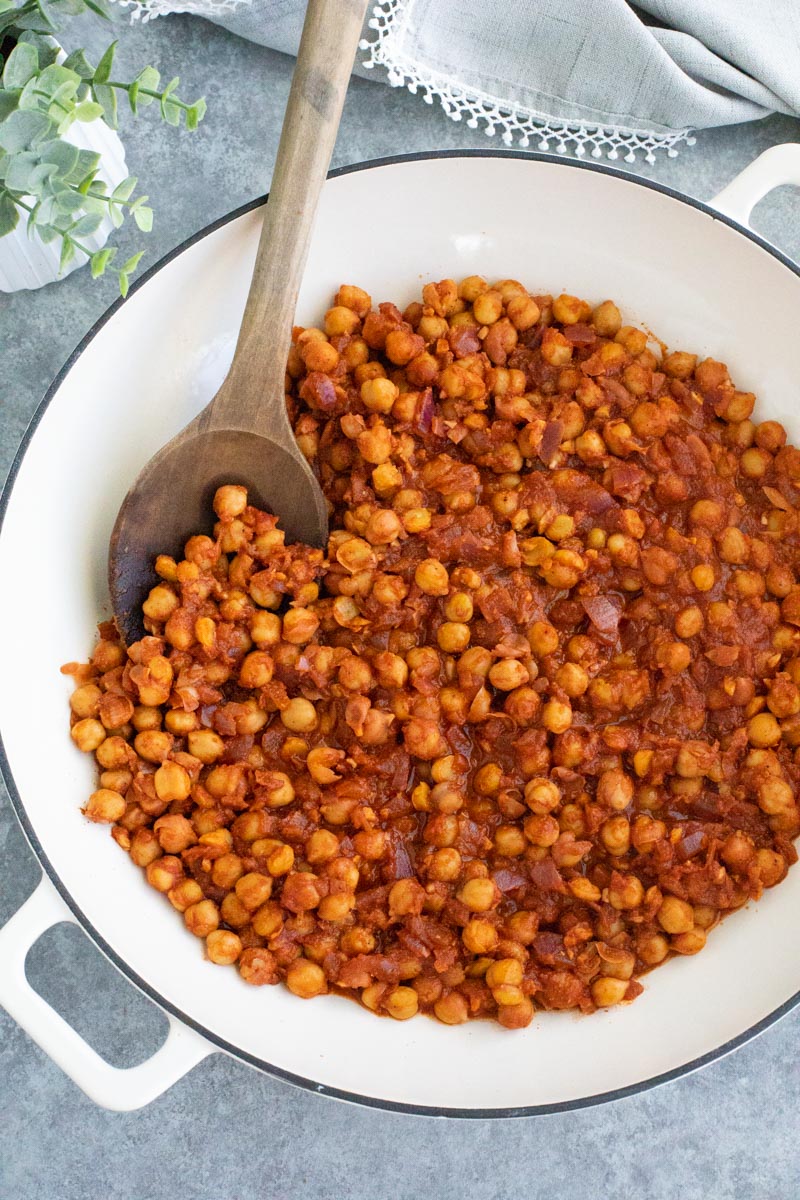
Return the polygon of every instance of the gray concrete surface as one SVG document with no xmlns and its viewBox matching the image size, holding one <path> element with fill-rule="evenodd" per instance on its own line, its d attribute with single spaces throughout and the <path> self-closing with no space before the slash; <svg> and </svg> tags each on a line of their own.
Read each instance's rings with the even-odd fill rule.
<svg viewBox="0 0 800 1200">
<path fill-rule="evenodd" d="M 800 1191 L 800 1073 L 798 1069 L 799 1012 L 735 1054 L 690 1077 L 606 1107 L 553 1116 L 496 1122 L 443 1122 L 352 1107 L 294 1089 L 219 1055 L 208 1060 L 146 1111 L 114 1115 L 94 1107 L 0 1010 L 0 1200 L 252 1200 L 406 1200 L 431 1194 L 446 1200 L 508 1200 L 521 1196 L 551 1200 L 673 1200 L 794 1200 Z M 148 264 L 195 230 L 267 188 L 291 71 L 288 58 L 242 43 L 201 21 L 175 18 L 122 32 L 121 60 L 133 64 L 150 58 L 169 75 L 180 72 L 186 96 L 206 92 L 210 111 L 199 135 L 176 134 L 149 120 L 123 122 L 130 169 L 139 176 L 156 209 L 156 229 L 146 241 Z M 0 474 L 4 474 L 41 394 L 71 349 L 115 296 L 111 280 L 95 284 L 81 272 L 45 290 L 0 298 Z M 129 1066 L 146 1058 L 164 1037 L 164 1016 L 122 980 L 75 927 L 50 930 L 28 957 L 32 984 L 111 1062 Z M 492 144 L 407 93 L 356 80 L 348 99 L 334 162 L 339 165 L 395 152 Z M 632 169 L 700 197 L 709 197 L 761 150 L 780 141 L 800 140 L 800 123 L 781 117 L 700 135 L 695 149 Z M 32 891 L 40 872 L 3 795 L 0 799 L 0 923 L 5 921 Z M 800 198 L 784 188 L 760 205 L 755 224 L 789 254 L 800 259 Z M 144 240 L 133 231 L 120 239 L 128 253 Z"/>
</svg>

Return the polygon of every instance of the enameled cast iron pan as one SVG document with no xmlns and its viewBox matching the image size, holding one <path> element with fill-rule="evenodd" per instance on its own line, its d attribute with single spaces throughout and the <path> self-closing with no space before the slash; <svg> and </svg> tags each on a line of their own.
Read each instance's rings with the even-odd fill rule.
<svg viewBox="0 0 800 1200">
<path fill-rule="evenodd" d="M 424 1018 L 402 1023 L 378 1019 L 336 995 L 303 1003 L 283 988 L 252 989 L 235 972 L 210 965 L 178 916 L 145 883 L 102 827 L 88 825 L 78 808 L 92 789 L 93 763 L 75 750 L 68 735 L 68 682 L 58 666 L 88 654 L 98 618 L 107 615 L 106 558 L 110 527 L 128 486 L 146 460 L 205 404 L 224 377 L 244 301 L 260 224 L 257 201 L 201 232 L 143 277 L 126 302 L 115 304 L 78 347 L 50 388 L 23 442 L 2 498 L 0 628 L 2 769 L 17 815 L 45 871 L 39 888 L 0 933 L 0 1002 L 92 1098 L 113 1109 L 131 1109 L 147 1103 L 208 1054 L 222 1051 L 314 1091 L 388 1108 L 437 1115 L 506 1116 L 575 1107 L 628 1094 L 694 1069 L 753 1037 L 800 1001 L 797 913 L 800 908 L 800 867 L 764 899 L 722 923 L 699 957 L 674 960 L 645 980 L 646 992 L 632 1005 L 584 1017 L 539 1012 L 528 1030 L 512 1034 L 487 1021 L 449 1028 Z M 627 322 L 643 322 L 671 345 L 726 360 L 739 387 L 757 392 L 760 418 L 776 418 L 800 441 L 797 359 L 800 271 L 774 248 L 741 226 L 757 200 L 778 184 L 800 181 L 800 145 L 771 148 L 708 206 L 605 167 L 507 151 L 426 155 L 376 162 L 334 173 L 325 189 L 299 305 L 299 322 L 318 322 L 340 282 L 358 283 L 376 298 L 408 303 L 426 281 L 472 274 L 518 278 L 535 289 L 617 301 Z M 64 919 L 77 921 L 121 971 L 170 1015 L 170 1035 L 154 1058 L 124 1071 L 106 1065 L 25 982 L 24 955 L 43 930 Z"/>
</svg>

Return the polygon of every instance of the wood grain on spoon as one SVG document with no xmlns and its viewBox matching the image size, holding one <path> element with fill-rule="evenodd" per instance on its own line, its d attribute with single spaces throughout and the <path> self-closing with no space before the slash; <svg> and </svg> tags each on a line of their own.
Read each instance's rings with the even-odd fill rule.
<svg viewBox="0 0 800 1200">
<path fill-rule="evenodd" d="M 327 537 L 327 504 L 308 464 L 298 448 L 287 415 L 284 392 L 285 369 L 297 298 L 320 194 L 330 162 L 367 0 L 310 0 L 286 112 L 250 289 L 230 370 L 216 396 L 195 419 L 152 458 L 139 475 L 121 507 L 110 541 L 109 584 L 116 623 L 128 645 L 143 634 L 140 606 L 155 581 L 153 563 L 159 553 L 179 553 L 188 536 L 211 528 L 213 494 L 221 483 L 239 483 L 247 486 L 251 502 L 276 514 L 288 538 L 323 547 Z"/>
</svg>

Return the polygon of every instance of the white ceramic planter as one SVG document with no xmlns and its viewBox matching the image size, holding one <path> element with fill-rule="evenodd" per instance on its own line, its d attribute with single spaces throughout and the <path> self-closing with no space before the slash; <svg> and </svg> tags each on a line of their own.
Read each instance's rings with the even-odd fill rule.
<svg viewBox="0 0 800 1200">
<path fill-rule="evenodd" d="M 79 253 L 63 271 L 59 269 L 60 245 L 58 241 L 44 245 L 36 236 L 29 238 L 26 219 L 20 221 L 15 230 L 0 239 L 0 291 L 8 293 L 28 289 L 36 289 L 67 275 L 87 262 L 86 256 Z M 80 149 L 88 150 L 101 154 L 98 176 L 111 190 L 127 177 L 124 148 L 118 134 L 101 119 L 90 122 L 74 122 L 64 138 Z M 80 239 L 94 251 L 101 249 L 115 228 L 109 218 L 105 218 L 95 233 Z"/>
<path fill-rule="evenodd" d="M 58 580 L 58 604 L 46 588 L 28 589 L 23 625 L 37 636 L 21 636 L 18 591 L 0 588 L 0 659 L 6 684 L 0 691 L 1 763 L 14 808 L 46 872 L 39 887 L 0 933 L 0 1003 L 96 1102 L 123 1111 L 151 1101 L 206 1055 L 220 1051 L 320 1093 L 417 1113 L 486 1117 L 528 1114 L 598 1103 L 677 1077 L 744 1043 L 800 1001 L 797 913 L 800 908 L 800 866 L 785 882 L 714 931 L 701 956 L 673 960 L 645 980 L 645 992 L 634 1004 L 583 1018 L 565 1013 L 538 1013 L 530 1028 L 512 1035 L 488 1021 L 450 1028 L 422 1018 L 402 1023 L 376 1019 L 336 995 L 301 1003 L 284 988 L 249 988 L 235 971 L 212 967 L 161 896 L 149 889 L 103 828 L 87 824 L 78 808 L 93 786 L 93 763 L 75 751 L 67 734 L 68 684 L 57 667 L 89 650 L 97 617 L 108 614 L 106 560 L 109 531 L 127 486 L 148 458 L 199 410 L 216 391 L 230 360 L 260 229 L 259 210 L 253 205 L 197 237 L 140 280 L 127 302 L 114 305 L 55 380 L 20 451 L 0 506 L 0 576 L 37 571 L 41 546 L 47 546 L 48 577 Z M 423 156 L 342 171 L 325 187 L 298 308 L 300 322 L 315 322 L 341 281 L 364 285 L 376 299 L 411 300 L 425 280 L 476 273 L 522 279 L 532 287 L 621 301 L 627 320 L 644 321 L 670 344 L 725 359 L 739 385 L 759 393 L 759 416 L 782 420 L 796 444 L 800 440 L 795 347 L 800 298 L 799 268 L 742 228 L 754 204 L 775 185 L 800 181 L 800 145 L 770 149 L 707 206 L 607 168 L 509 152 Z M 77 921 L 117 967 L 170 1015 L 170 1036 L 154 1057 L 130 1071 L 109 1067 L 31 988 L 24 975 L 25 954 L 44 930 L 61 920 Z"/>
</svg>

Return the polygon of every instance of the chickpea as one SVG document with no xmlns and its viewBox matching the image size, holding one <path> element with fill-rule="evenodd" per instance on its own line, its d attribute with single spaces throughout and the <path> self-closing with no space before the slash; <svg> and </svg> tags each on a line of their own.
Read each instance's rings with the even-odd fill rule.
<svg viewBox="0 0 800 1200">
<path fill-rule="evenodd" d="M 183 878 L 183 867 L 179 858 L 172 856 L 163 856 L 150 862 L 145 869 L 145 874 L 148 882 L 155 890 L 166 893 Z"/>
<path fill-rule="evenodd" d="M 77 688 L 70 697 L 70 707 L 75 716 L 83 719 L 95 717 L 98 715 L 100 701 L 103 695 L 101 689 L 94 684 L 88 683 Z"/>
<path fill-rule="evenodd" d="M 682 638 L 690 638 L 695 636 L 702 630 L 704 623 L 702 611 L 696 606 L 689 606 L 678 613 L 675 619 L 674 627 L 677 635 Z"/>
<path fill-rule="evenodd" d="M 150 829 L 140 828 L 135 831 L 131 839 L 130 856 L 135 865 L 144 868 L 162 856 L 162 851 L 155 834 Z"/>
<path fill-rule="evenodd" d="M 673 950 L 681 954 L 688 955 L 692 955 L 697 953 L 706 945 L 706 932 L 701 928 L 695 927 L 690 930 L 678 934 L 672 937 L 670 945 Z"/>
<path fill-rule="evenodd" d="M 252 924 L 254 932 L 259 936 L 267 938 L 274 936 L 283 926 L 283 914 L 280 906 L 274 902 L 267 902 L 258 909 L 252 916 Z"/>
<path fill-rule="evenodd" d="M 355 905 L 355 896 L 351 893 L 335 893 L 323 898 L 320 902 L 317 910 L 320 918 L 333 923 L 340 923 L 347 920 Z"/>
<path fill-rule="evenodd" d="M 777 720 L 771 713 L 761 712 L 752 717 L 747 724 L 747 731 L 750 744 L 757 747 L 769 747 L 777 745 L 781 738 L 781 730 Z"/>
<path fill-rule="evenodd" d="M 473 311 L 475 319 L 479 325 L 491 325 L 498 321 L 502 313 L 503 303 L 501 295 L 497 291 L 487 290 L 476 297 L 473 303 Z"/>
<path fill-rule="evenodd" d="M 578 698 L 585 693 L 589 685 L 589 675 L 580 665 L 573 663 L 566 663 L 556 671 L 555 680 L 570 699 Z"/>
<path fill-rule="evenodd" d="M 524 828 L 525 837 L 536 847 L 548 848 L 554 845 L 560 835 L 560 827 L 558 821 L 553 816 L 542 814 L 535 814 L 525 819 Z"/>
<path fill-rule="evenodd" d="M 455 1025 L 467 1022 L 469 1015 L 469 1009 L 466 1001 L 460 993 L 454 991 L 448 993 L 435 1002 L 433 1009 L 436 1018 L 443 1023 L 449 1025 Z"/>
<path fill-rule="evenodd" d="M 608 902 L 615 908 L 623 911 L 637 908 L 642 903 L 644 896 L 644 888 L 638 877 L 632 875 L 612 877 L 612 882 L 608 890 Z"/>
<path fill-rule="evenodd" d="M 611 1007 L 623 1001 L 628 988 L 628 981 L 609 977 L 599 977 L 591 986 L 591 993 L 594 1003 L 599 1007 Z"/>
<path fill-rule="evenodd" d="M 759 878 L 764 887 L 768 888 L 774 886 L 784 877 L 787 867 L 785 858 L 775 851 L 768 849 L 759 849 L 756 853 L 756 866 Z"/>
<path fill-rule="evenodd" d="M 547 622 L 537 621 L 531 627 L 528 634 L 528 638 L 533 652 L 537 657 L 541 658 L 553 653 L 559 648 L 559 636 L 556 628 Z"/>
<path fill-rule="evenodd" d="M 515 989 L 521 998 L 513 1003 L 508 1002 L 508 996 L 506 995 L 505 1001 L 499 1009 L 496 1020 L 507 1029 L 518 1029 L 527 1027 L 532 1021 L 534 1013 L 534 1007 L 532 1001 L 523 995 L 520 989 Z M 493 997 L 498 1005 L 500 1002 L 497 993 L 493 993 Z"/>
<path fill-rule="evenodd" d="M 190 821 L 184 816 L 177 814 L 171 814 L 159 818 L 154 824 L 153 828 L 159 843 L 164 852 L 171 855 L 178 854 L 187 849 L 197 841 L 194 829 Z"/>
<path fill-rule="evenodd" d="M 490 921 L 480 918 L 472 918 L 462 930 L 462 940 L 467 950 L 474 954 L 481 955 L 491 953 L 499 943 L 499 936 L 496 928 Z"/>
<path fill-rule="evenodd" d="M 496 688 L 503 691 L 511 691 L 530 681 L 530 676 L 528 670 L 520 660 L 508 658 L 498 660 L 491 668 L 488 673 L 489 682 Z"/>
<path fill-rule="evenodd" d="M 540 319 L 541 311 L 537 303 L 529 295 L 513 295 L 506 301 L 506 310 L 508 317 L 518 331 L 523 332 L 533 327 Z"/>
<path fill-rule="evenodd" d="M 452 847 L 445 847 L 434 852 L 428 861 L 428 874 L 431 879 L 441 882 L 452 882 L 456 880 L 461 872 L 462 862 L 460 853 Z"/>
<path fill-rule="evenodd" d="M 622 323 L 618 307 L 611 300 L 606 300 L 594 309 L 591 320 L 596 332 L 602 337 L 613 337 L 618 333 Z"/>
<path fill-rule="evenodd" d="M 690 931 L 694 926 L 694 914 L 690 904 L 674 896 L 669 895 L 664 897 L 657 914 L 657 919 L 662 928 L 671 935 L 681 934 Z"/>
<path fill-rule="evenodd" d="M 102 788 L 92 793 L 82 811 L 89 820 L 101 823 L 114 823 L 120 820 L 125 813 L 126 805 L 124 797 L 114 790 L 106 788 Z"/>
<path fill-rule="evenodd" d="M 544 728 L 556 734 L 561 734 L 571 727 L 573 716 L 571 706 L 567 702 L 552 698 L 544 706 L 542 710 L 541 721 Z"/>
<path fill-rule="evenodd" d="M 312 998 L 327 991 L 327 985 L 324 973 L 321 967 L 307 959 L 299 958 L 290 964 L 286 974 L 286 985 L 293 994 L 304 999 Z"/>
<path fill-rule="evenodd" d="M 226 930 L 215 930 L 208 934 L 206 940 L 206 952 L 210 961 L 219 965 L 231 965 L 237 961 L 243 949 L 241 939 L 233 932 Z"/>
<path fill-rule="evenodd" d="M 413 988 L 401 986 L 393 989 L 385 999 L 385 1007 L 388 1014 L 396 1020 L 406 1020 L 416 1015 L 418 1008 L 418 998 L 417 993 Z"/>
<path fill-rule="evenodd" d="M 656 664 L 664 670 L 673 674 L 678 674 L 685 670 L 691 663 L 691 652 L 688 646 L 681 642 L 661 643 L 656 649 Z"/>
<path fill-rule="evenodd" d="M 94 718 L 84 718 L 75 723 L 70 732 L 73 740 L 78 749 L 85 753 L 91 753 L 98 749 L 106 737 L 106 730 L 102 723 Z"/>
<path fill-rule="evenodd" d="M 419 883 L 412 879 L 402 879 L 393 884 L 389 892 L 389 913 L 395 918 L 410 915 L 417 915 L 421 912 L 424 901 L 424 893 Z"/>
<path fill-rule="evenodd" d="M 630 825 L 626 817 L 618 815 L 607 819 L 600 828 L 600 838 L 607 852 L 614 856 L 621 856 L 627 853 L 630 847 L 631 833 Z"/>
<path fill-rule="evenodd" d="M 407 722 L 403 729 L 403 736 L 407 751 L 417 758 L 425 760 L 433 760 L 446 752 L 447 747 L 443 737 L 435 721 L 427 719 L 412 719 Z"/>
<path fill-rule="evenodd" d="M 522 831 L 515 825 L 500 825 L 495 832 L 494 843 L 496 852 L 507 857 L 516 857 L 522 855 L 526 849 L 526 840 Z"/>
<path fill-rule="evenodd" d="M 437 596 L 447 595 L 449 590 L 449 580 L 447 570 L 441 563 L 434 559 L 425 559 L 415 570 L 415 581 L 417 585 L 426 595 Z"/>
<path fill-rule="evenodd" d="M 526 782 L 524 794 L 527 805 L 536 815 L 547 815 L 556 809 L 561 804 L 561 793 L 557 784 L 553 781 L 540 777 L 535 777 Z"/>
<path fill-rule="evenodd" d="M 296 733 L 302 733 L 309 732 L 317 727 L 318 721 L 316 711 L 313 704 L 308 700 L 302 697 L 296 697 L 289 701 L 287 707 L 281 710 L 280 717 L 282 724 L 289 730 Z"/>
<path fill-rule="evenodd" d="M 221 737 L 214 730 L 202 729 L 188 733 L 187 744 L 190 754 L 205 764 L 210 764 L 217 760 L 224 752 L 224 744 Z"/>
<path fill-rule="evenodd" d="M 499 899 L 499 893 L 492 879 L 479 877 L 468 880 L 463 886 L 458 894 L 458 898 L 470 911 L 480 913 L 490 911 L 497 903 Z"/>
<path fill-rule="evenodd" d="M 437 641 L 440 648 L 446 653 L 457 654 L 466 649 L 470 641 L 470 629 L 468 624 L 454 621 L 448 621 L 441 624 L 437 632 Z"/>
<path fill-rule="evenodd" d="M 690 573 L 691 580 L 694 586 L 698 591 L 705 592 L 709 591 L 714 587 L 715 581 L 714 568 L 707 564 L 701 564 L 694 567 Z"/>
</svg>

